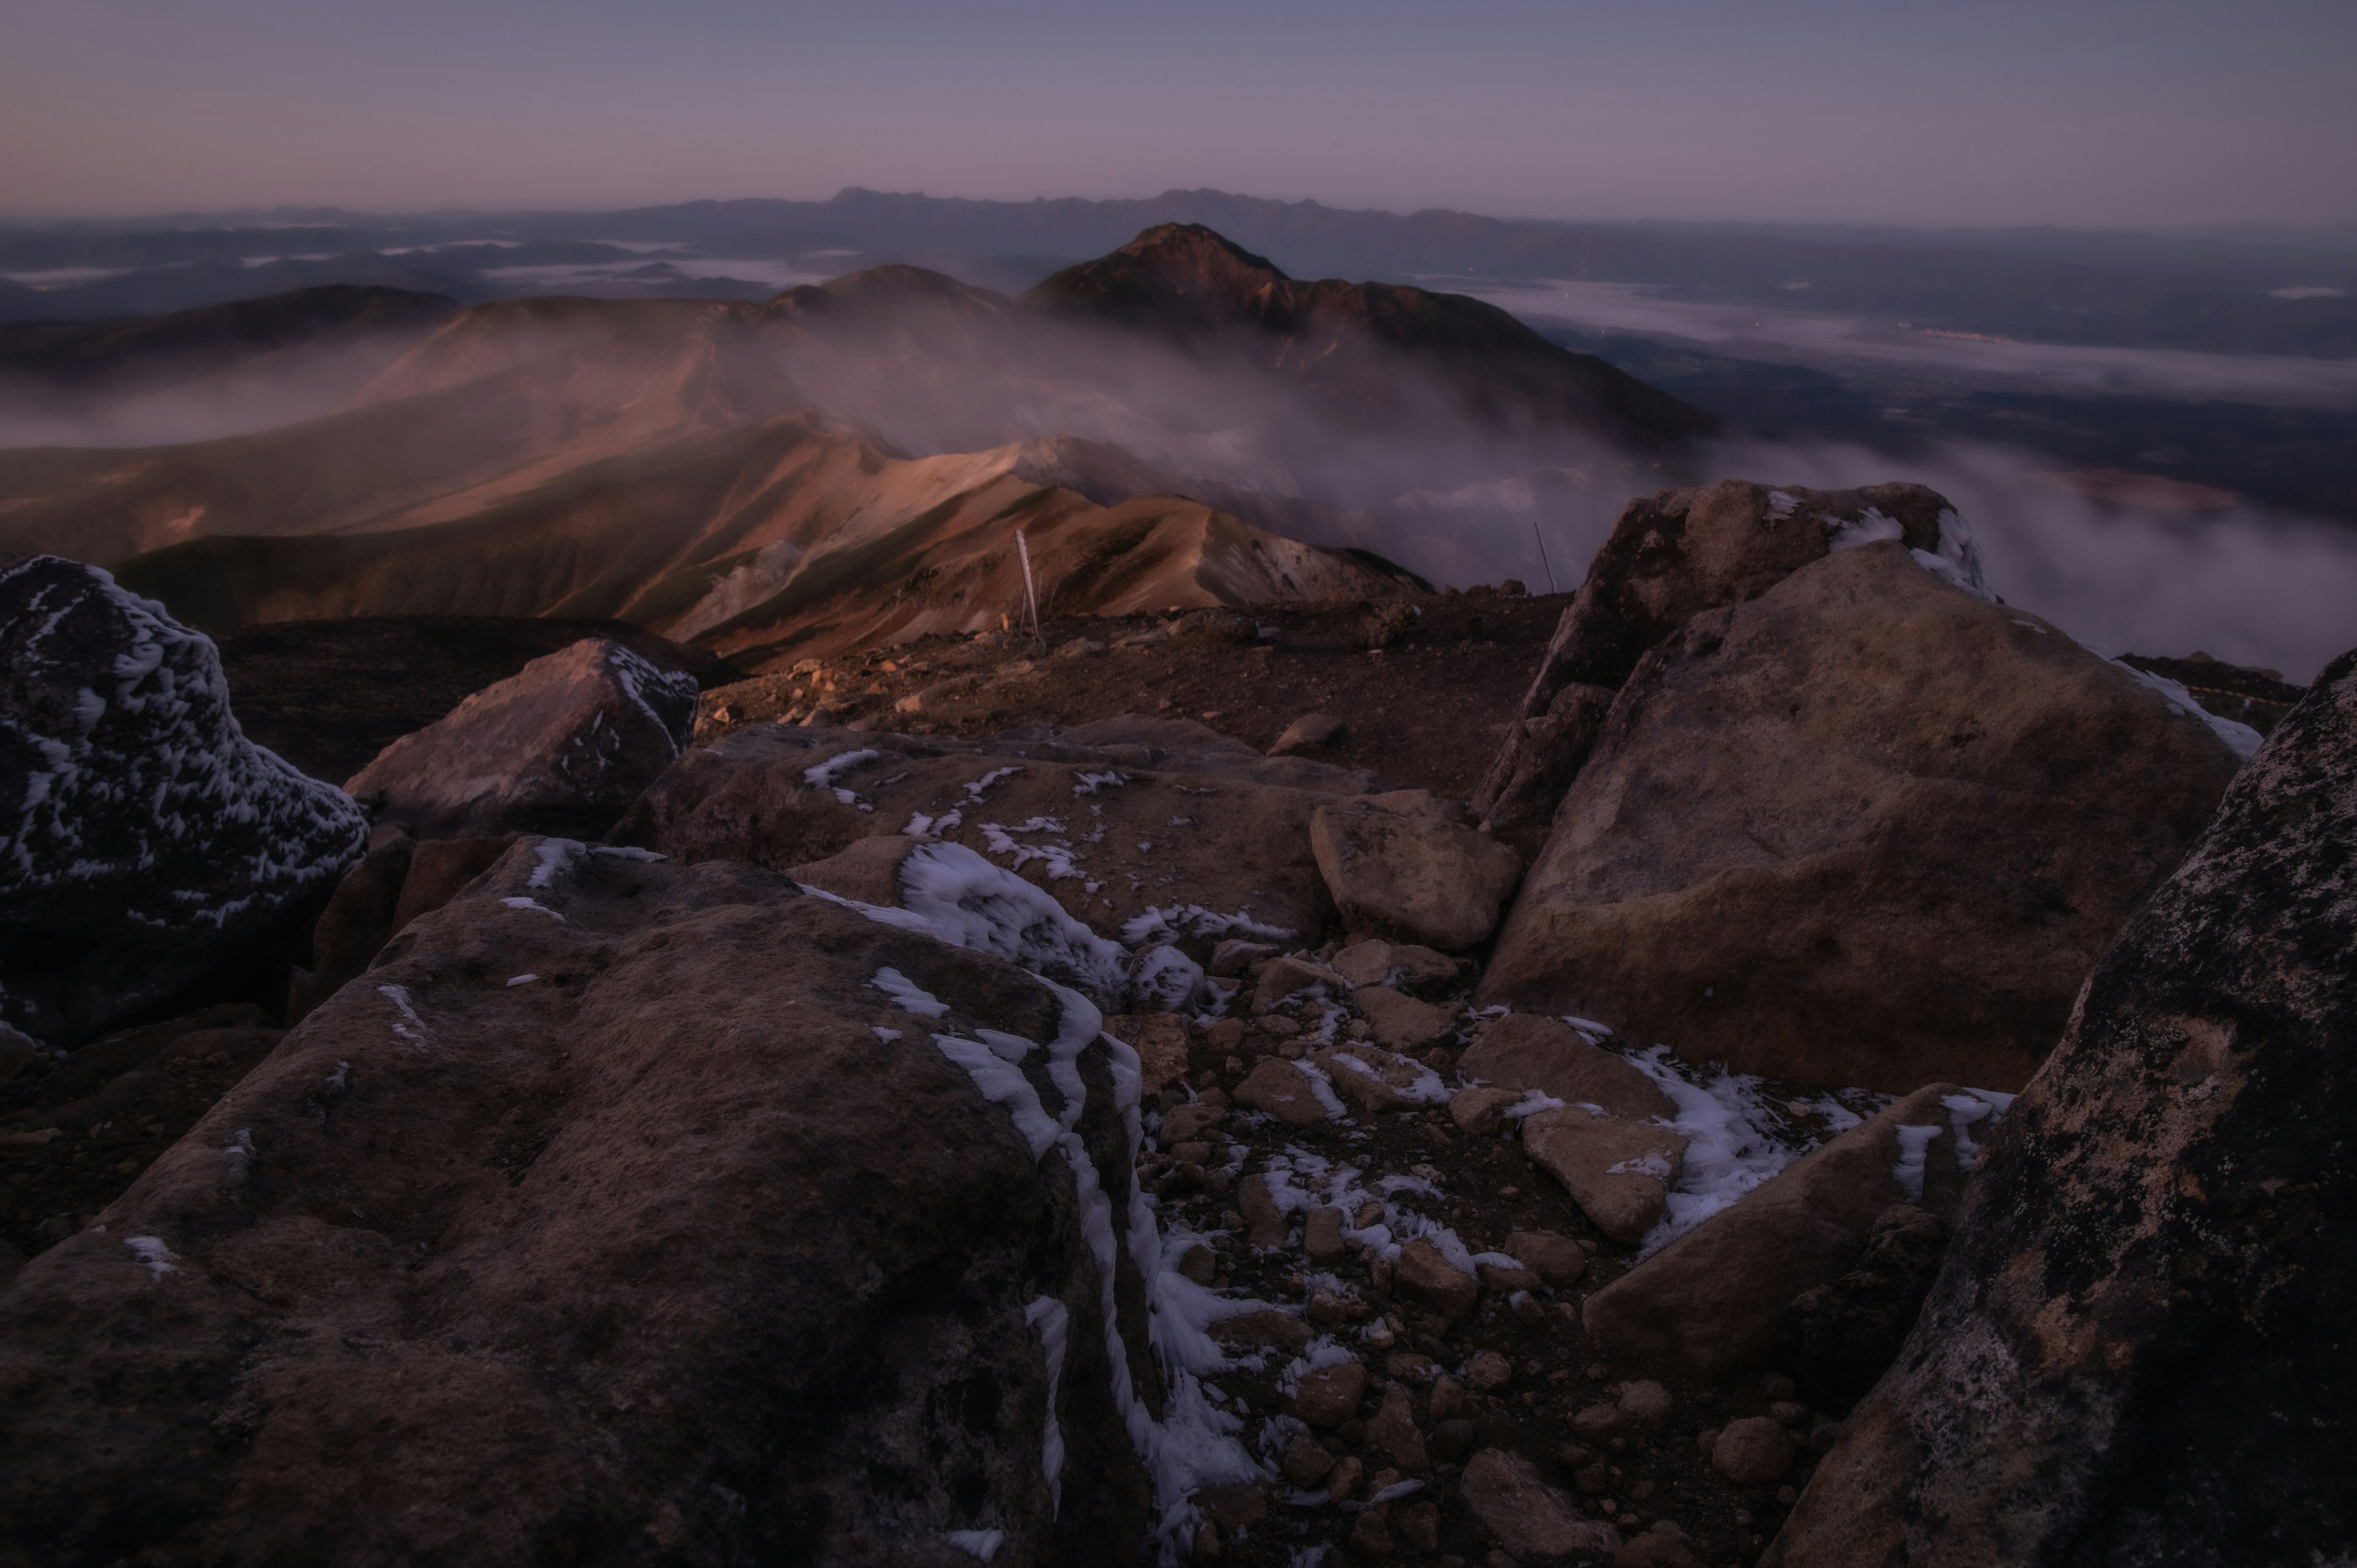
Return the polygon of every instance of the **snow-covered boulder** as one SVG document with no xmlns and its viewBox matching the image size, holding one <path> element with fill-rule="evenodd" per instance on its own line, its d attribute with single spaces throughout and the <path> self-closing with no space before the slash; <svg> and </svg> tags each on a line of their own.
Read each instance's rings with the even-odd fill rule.
<svg viewBox="0 0 2357 1568">
<path fill-rule="evenodd" d="M 123 591 L 105 572 L 50 555 L 0 561 L 0 1016 L 40 1039 L 80 1039 L 168 998 L 328 887 L 365 844 L 368 825 L 351 800 L 247 740 L 233 716 L 218 652 L 209 639 L 177 623 L 161 606 Z"/>
<path fill-rule="evenodd" d="M 647 659 L 612 640 L 593 637 L 531 662 L 518 674 L 475 693 L 436 723 L 395 741 L 346 784 L 347 792 L 369 807 L 378 822 L 401 823 L 420 839 L 483 836 L 522 832 L 595 837 L 603 833 L 679 755 L 692 733 L 698 687 L 694 676 Z"/>
</svg>

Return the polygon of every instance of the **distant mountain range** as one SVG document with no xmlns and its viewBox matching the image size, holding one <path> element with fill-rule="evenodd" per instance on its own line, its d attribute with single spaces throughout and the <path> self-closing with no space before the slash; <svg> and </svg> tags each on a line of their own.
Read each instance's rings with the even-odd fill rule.
<svg viewBox="0 0 2357 1568">
<path fill-rule="evenodd" d="M 1492 306 L 1403 285 L 1300 282 L 1206 228 L 1163 224 L 1014 298 L 915 267 L 884 266 L 748 302 L 540 297 L 455 309 L 431 296 L 385 290 L 317 291 L 101 330 L 16 329 L 10 360 L 56 383 L 209 391 L 306 352 L 378 367 L 329 413 L 249 435 L 152 447 L 0 450 L 0 548 L 50 551 L 114 565 L 124 582 L 208 628 L 355 615 L 462 613 L 618 617 L 752 662 L 992 624 L 1023 602 L 1014 533 L 1026 532 L 1045 614 L 1390 595 L 1419 586 L 1412 573 L 1361 552 L 1314 545 L 1423 488 L 1478 487 L 1536 469 L 1625 494 L 1717 426 L 1709 417 L 1597 359 L 1561 349 Z"/>
<path fill-rule="evenodd" d="M 329 282 L 437 292 L 468 302 L 563 289 L 634 296 L 766 297 L 782 285 L 888 263 L 920 264 L 1010 293 L 1159 223 L 1201 223 L 1296 274 L 1426 283 L 1437 278 L 1575 279 L 1650 285 L 1685 297 L 1817 308 L 2048 342 L 2315 355 L 2357 353 L 2357 252 L 2344 227 L 2182 234 L 1517 220 L 1439 209 L 1400 215 L 1192 189 L 1125 200 L 977 201 L 853 189 L 823 201 L 703 201 L 606 212 L 450 212 L 388 218 L 328 209 L 170 217 L 134 222 L 0 225 L 0 319 L 79 319 L 155 313 Z"/>
</svg>

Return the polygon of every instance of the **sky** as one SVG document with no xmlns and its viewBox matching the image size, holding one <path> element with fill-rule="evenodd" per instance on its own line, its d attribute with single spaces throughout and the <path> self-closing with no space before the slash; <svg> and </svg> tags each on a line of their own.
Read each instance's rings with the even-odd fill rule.
<svg viewBox="0 0 2357 1568">
<path fill-rule="evenodd" d="M 1468 0 L 1438 4 L 864 0 L 823 6 L 723 0 L 0 0 L 0 214 L 110 216 L 290 203 L 393 211 L 452 207 L 599 208 L 717 197 L 826 197 L 845 185 L 976 198 L 1140 196 L 1188 186 L 1391 209 L 1446 206 L 1509 216 L 2107 226 L 2357 219 L 2357 5 L 2348 0 Z"/>
</svg>

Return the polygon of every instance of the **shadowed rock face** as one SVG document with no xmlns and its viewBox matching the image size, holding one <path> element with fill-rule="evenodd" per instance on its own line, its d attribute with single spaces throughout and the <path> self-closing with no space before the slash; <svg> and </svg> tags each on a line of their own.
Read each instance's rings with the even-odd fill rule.
<svg viewBox="0 0 2357 1568">
<path fill-rule="evenodd" d="M 2170 872 L 2207 822 L 2238 761 L 2205 719 L 2039 620 L 1953 585 L 1891 541 L 1824 557 L 1745 605 L 1706 612 L 1646 657 L 1621 690 L 1502 929 L 1480 999 L 1530 1011 L 1577 1013 L 1687 1057 L 1817 1086 L 1861 1085 L 1903 1094 L 1933 1079 L 2008 1091 L 2026 1082 L 2065 1024 L 2072 997 L 2126 916 Z"/>
<path fill-rule="evenodd" d="M 1131 1180 L 1118 1048 L 1093 1039 L 1094 1012 L 1005 962 L 866 918 L 746 865 L 677 866 L 528 839 L 457 899 L 405 929 L 366 977 L 337 993 L 87 1230 L 38 1256 L 0 1302 L 0 1559 L 76 1565 L 120 1561 L 480 1563 L 967 1563 L 943 1531 L 1004 1530 L 1006 1562 L 1130 1562 L 1148 1504 L 1110 1383 L 1108 1312 L 1137 1343 L 1140 1397 L 1158 1399 L 1128 1251 L 1102 1290 L 1068 1154 L 1036 1144 L 933 1037 L 987 1031 L 1074 1046 L 1068 1077 L 971 1047 L 1072 1120 L 1121 1230 Z M 1069 1322 L 1052 1380 L 1036 1322 L 1046 1300 Z M 1060 1511 L 1042 1456 L 1051 1399 L 1064 1453 Z M 887 968 L 942 1009 L 920 1016 L 875 983 Z"/>
<path fill-rule="evenodd" d="M 162 1002 L 326 891 L 366 842 L 367 824 L 351 800 L 245 740 L 233 714 L 212 643 L 91 568 L 49 556 L 0 558 L 0 1019 L 44 1039 L 79 1039 Z"/>
<path fill-rule="evenodd" d="M 2102 960 L 2057 1050 L 1995 1134 L 1932 1294 L 1895 1369 L 1869 1395 L 1803 1498 L 1773 1555 L 1784 1568 L 1846 1568 L 1926 1562 L 2074 1565 L 2341 1562 L 2357 1549 L 2357 1493 L 2348 1458 L 2357 1444 L 2357 654 L 2333 663 L 2235 781 L 2208 833 Z"/>
</svg>

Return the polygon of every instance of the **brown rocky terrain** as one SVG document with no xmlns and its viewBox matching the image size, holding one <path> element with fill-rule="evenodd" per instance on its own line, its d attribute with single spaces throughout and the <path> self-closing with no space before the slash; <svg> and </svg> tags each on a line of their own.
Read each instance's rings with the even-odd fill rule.
<svg viewBox="0 0 2357 1568">
<path fill-rule="evenodd" d="M 366 647 L 466 628 L 501 679 L 390 743 L 375 765 L 430 795 L 578 811 L 563 839 L 518 819 L 392 811 L 348 850 L 285 1011 L 220 1009 L 88 1037 L 0 1036 L 0 1152 L 12 1245 L 0 1300 L 1 1549 L 31 1561 L 1193 1563 L 1647 1565 L 1921 1560 L 1915 1498 L 1936 1500 L 1957 1561 L 2172 1561 L 2147 1521 L 2208 1508 L 2199 1541 L 2289 1563 L 2357 1546 L 2304 1421 L 2334 1431 L 2345 1283 L 2330 1261 L 2338 983 L 2350 845 L 2341 665 L 2247 762 L 2257 738 L 1993 602 L 1939 497 L 1727 486 L 1644 498 L 1571 599 L 1501 591 L 1138 611 L 762 650 L 700 693 L 688 744 L 608 748 L 635 677 L 594 639 L 524 665 L 493 623 L 380 624 Z M 1593 955 L 1515 936 L 1573 893 L 1635 920 L 1610 829 L 1681 860 L 1663 995 L 1708 983 L 1692 963 L 1802 929 L 1924 975 L 1852 995 L 1797 962 L 1697 1012 L 1572 1008 Z M 1708 890 L 1806 865 L 1776 833 L 1843 837 L 1878 819 L 1857 770 L 1978 802 L 1981 853 L 1899 853 L 1813 883 L 1800 915 Z M 1939 986 L 2019 934 L 2018 861 L 2052 885 L 2029 915 L 2088 927 L 2040 961 L 2093 982 L 2052 1038 L 1957 1008 Z M 1728 1042 L 1792 1037 L 1791 998 L 1810 989 L 1959 1049 L 1735 1058 Z M 2208 1424 L 2073 1423 L 2072 1388 L 2130 1408 L 2150 1388 L 2198 1393 Z M 1552 748 L 1519 786 L 1534 834 L 1476 812 L 1500 761 Z M 2284 1483 L 2235 1497 L 2236 1459 L 2198 1434 L 2230 1428 L 2266 1451 Z M 16 714 L 29 748 L 77 721 L 71 703 Z M 285 650 L 242 665 L 258 692 L 291 690 Z M 2035 1069 L 2018 1104 L 1980 1065 Z M 2010 1468 L 2009 1433 L 2030 1434 L 2047 1462 Z M 332 711 L 348 746 L 365 716 L 357 694 Z M 1983 1351 L 2000 1331 L 2042 1359 Z"/>
</svg>

